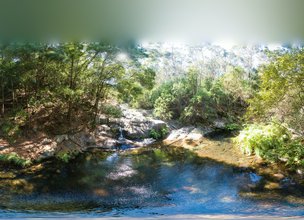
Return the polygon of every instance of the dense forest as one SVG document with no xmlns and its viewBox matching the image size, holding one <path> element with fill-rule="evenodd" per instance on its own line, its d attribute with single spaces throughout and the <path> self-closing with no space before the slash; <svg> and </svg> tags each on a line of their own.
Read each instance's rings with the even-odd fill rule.
<svg viewBox="0 0 304 220">
<path fill-rule="evenodd" d="M 210 125 L 218 120 L 225 121 L 225 129 L 239 133 L 234 142 L 247 154 L 255 154 L 270 161 L 282 161 L 291 167 L 304 167 L 303 133 L 304 129 L 304 48 L 297 46 L 281 46 L 274 50 L 264 46 L 236 46 L 232 49 L 225 49 L 219 45 L 207 44 L 196 46 L 178 46 L 162 44 L 141 44 L 131 43 L 123 45 L 115 45 L 107 43 L 69 42 L 71 43 L 14 43 L 2 44 L 0 49 L 1 113 L 1 136 L 13 144 L 21 136 L 30 137 L 33 133 L 42 132 L 52 135 L 74 132 L 85 127 L 91 128 L 95 126 L 98 114 L 102 113 L 120 116 L 119 103 L 126 103 L 135 108 L 152 109 L 155 117 L 164 120 L 176 120 L 186 125 Z"/>
</svg>

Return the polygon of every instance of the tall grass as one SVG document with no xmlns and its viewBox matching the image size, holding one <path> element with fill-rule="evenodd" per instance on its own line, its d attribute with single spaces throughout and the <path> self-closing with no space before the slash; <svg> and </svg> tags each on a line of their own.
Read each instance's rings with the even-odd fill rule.
<svg viewBox="0 0 304 220">
<path fill-rule="evenodd" d="M 296 168 L 300 167 L 304 168 L 304 147 L 300 140 L 294 139 L 291 138 L 291 133 L 284 127 L 280 125 L 275 123 L 269 124 L 255 124 L 247 125 L 233 141 L 239 146 L 243 153 L 250 155 L 254 154 L 268 161 L 276 162 L 281 161 L 285 162 L 288 166 L 292 168 Z"/>
</svg>

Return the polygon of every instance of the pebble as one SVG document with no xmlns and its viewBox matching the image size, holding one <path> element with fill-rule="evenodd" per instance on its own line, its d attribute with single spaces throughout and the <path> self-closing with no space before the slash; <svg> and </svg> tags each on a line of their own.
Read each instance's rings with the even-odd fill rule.
<svg viewBox="0 0 304 220">
<path fill-rule="evenodd" d="M 280 173 L 277 173 L 273 175 L 274 177 L 280 180 L 284 178 L 284 175 Z"/>
</svg>

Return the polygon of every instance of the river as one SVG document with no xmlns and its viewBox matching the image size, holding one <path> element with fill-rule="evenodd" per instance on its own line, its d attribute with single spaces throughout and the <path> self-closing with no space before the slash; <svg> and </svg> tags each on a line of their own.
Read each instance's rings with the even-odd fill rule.
<svg viewBox="0 0 304 220">
<path fill-rule="evenodd" d="M 0 173 L 0 217 L 107 217 L 143 217 L 177 215 L 223 215 L 304 216 L 304 193 L 303 186 L 297 184 L 286 178 L 276 182 L 280 186 L 275 189 L 268 189 L 264 187 L 269 177 L 259 175 L 248 169 L 243 169 L 209 159 L 197 157 L 194 153 L 180 148 L 160 147 L 148 148 L 137 151 L 128 150 L 112 152 L 104 152 L 96 149 L 80 155 L 68 164 L 60 163 L 54 160 L 46 161 L 35 167 L 21 170 L 16 170 L 12 168 L 7 168 Z"/>
</svg>

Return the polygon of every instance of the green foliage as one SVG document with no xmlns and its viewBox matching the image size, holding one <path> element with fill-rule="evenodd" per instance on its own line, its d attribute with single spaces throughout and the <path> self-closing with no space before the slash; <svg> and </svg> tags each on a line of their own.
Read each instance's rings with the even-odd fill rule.
<svg viewBox="0 0 304 220">
<path fill-rule="evenodd" d="M 174 97 L 170 94 L 166 93 L 162 93 L 161 96 L 156 99 L 154 106 L 154 115 L 162 119 L 171 119 L 173 116 L 173 112 L 171 109 L 171 105 L 174 100 Z"/>
<path fill-rule="evenodd" d="M 29 116 L 27 112 L 24 109 L 16 108 L 8 115 L 9 117 L 2 119 L 2 121 L 0 123 L 0 134 L 11 142 L 13 142 L 22 132 L 21 127 L 25 125 L 27 121 Z"/>
<path fill-rule="evenodd" d="M 5 163 L 9 163 L 17 166 L 24 167 L 29 166 L 33 163 L 29 160 L 28 160 L 21 158 L 18 154 L 14 153 L 11 153 L 7 154 L 1 154 L 0 157 L 0 161 L 4 162 Z"/>
<path fill-rule="evenodd" d="M 28 113 L 30 117 L 23 117 L 12 114 L 12 122 L 22 127 L 25 123 L 29 129 L 41 115 L 45 118 L 44 122 L 40 121 L 36 123 L 42 127 L 47 120 L 47 126 L 60 120 L 72 125 L 81 114 L 85 120 L 91 121 L 99 112 L 100 108 L 99 104 L 107 98 L 109 94 L 114 95 L 121 93 L 126 99 L 131 97 L 131 101 L 143 93 L 143 90 L 152 88 L 154 84 L 155 73 L 151 69 L 138 67 L 131 63 L 125 65 L 117 59 L 117 54 L 121 49 L 114 45 L 103 42 L 68 42 L 55 44 L 41 43 L 9 43 L 4 45 L 0 45 L 0 98 L 1 110 L 0 114 L 6 116 L 10 113 L 17 113 L 16 109 L 21 109 Z M 127 67 L 134 70 L 128 72 L 124 71 Z M 39 114 L 39 110 L 43 110 L 43 113 Z M 8 131 L 7 126 L 3 130 Z"/>
<path fill-rule="evenodd" d="M 226 130 L 231 131 L 237 131 L 241 129 L 242 128 L 240 124 L 234 123 L 228 123 L 225 127 Z"/>
<path fill-rule="evenodd" d="M 211 96 L 212 94 L 209 92 L 204 88 L 200 88 L 200 90 L 191 98 L 189 103 L 182 113 L 181 117 L 182 121 L 195 124 L 197 121 L 206 122 L 210 121 L 216 117 L 216 113 L 212 107 L 213 107 L 214 101 Z"/>
<path fill-rule="evenodd" d="M 178 119 L 185 123 L 196 124 L 208 124 L 218 118 L 225 118 L 232 123 L 238 121 L 240 117 L 244 112 L 246 105 L 249 85 L 243 86 L 235 93 L 234 90 L 228 90 L 227 87 L 229 83 L 227 82 L 238 80 L 239 76 L 245 74 L 240 71 L 235 74 L 228 73 L 231 77 L 226 79 L 226 74 L 217 79 L 210 78 L 210 77 L 201 79 L 197 70 L 191 68 L 185 77 L 166 83 L 153 90 L 150 96 L 150 100 L 154 103 L 154 115 L 162 119 Z M 247 94 L 247 96 L 239 96 L 240 93 Z M 236 85 L 236 87 L 241 84 L 240 83 Z"/>
<path fill-rule="evenodd" d="M 253 153 L 267 160 L 276 162 L 281 161 L 285 161 L 288 165 L 292 167 L 296 167 L 303 166 L 304 153 L 303 146 L 299 140 L 292 140 L 290 132 L 286 128 L 281 125 L 277 123 L 272 123 L 267 125 L 257 124 L 253 124 L 246 126 L 234 140 L 236 144 L 240 147 L 243 152 L 249 155 L 253 154 Z"/>
<path fill-rule="evenodd" d="M 158 130 L 154 129 L 151 129 L 150 133 L 150 137 L 155 139 L 158 140 L 165 138 L 169 131 L 168 132 L 168 128 L 163 128 Z"/>
<path fill-rule="evenodd" d="M 262 156 L 265 151 L 277 148 L 278 146 L 282 146 L 287 139 L 289 139 L 289 135 L 286 130 L 282 127 L 275 124 L 265 125 L 255 124 L 251 124 L 253 125 L 249 125 L 242 130 L 237 138 L 235 139 L 237 144 L 238 144 L 243 152 L 249 155 L 255 152 L 258 156 Z"/>
<path fill-rule="evenodd" d="M 132 80 L 132 79 L 127 78 L 122 80 L 121 80 L 117 86 L 118 91 L 119 93 L 118 97 L 123 101 L 129 103 L 137 102 L 135 101 L 143 94 L 144 88 L 139 84 L 141 83 Z"/>
<path fill-rule="evenodd" d="M 106 104 L 102 106 L 102 112 L 107 115 L 109 115 L 115 118 L 118 118 L 122 116 L 122 112 L 120 108 L 116 106 L 108 104 Z"/>
<path fill-rule="evenodd" d="M 269 161 L 284 161 L 290 168 L 304 167 L 304 148 L 303 144 L 304 128 L 304 116 L 303 112 L 304 106 L 304 79 L 303 75 L 304 63 L 304 52 L 303 48 L 299 48 L 281 51 L 269 52 L 270 62 L 261 68 L 259 74 L 259 90 L 248 102 L 250 105 L 246 114 L 247 118 L 256 121 L 256 123 L 246 126 L 235 140 L 244 152 L 248 154 L 254 153 Z M 261 124 L 263 122 L 266 124 Z"/>
<path fill-rule="evenodd" d="M 14 141 L 21 133 L 20 125 L 16 122 L 11 120 L 4 120 L 1 125 L 1 134 L 10 142 L 14 142 Z"/>
<path fill-rule="evenodd" d="M 79 153 L 78 151 L 60 151 L 60 152 L 56 154 L 56 158 L 61 161 L 65 163 L 67 163 L 71 160 L 75 158 Z"/>
<path fill-rule="evenodd" d="M 239 67 L 235 67 L 222 76 L 220 80 L 225 91 L 230 94 L 235 100 L 239 99 L 245 102 L 255 94 L 255 90 L 257 86 L 257 80 L 252 78 L 248 78 L 246 75 L 244 70 Z"/>
<path fill-rule="evenodd" d="M 274 118 L 280 122 L 285 123 L 297 133 L 303 136 L 304 134 L 304 113 L 303 115 L 304 104 L 304 49 L 297 49 L 287 50 L 283 52 L 279 52 L 269 53 L 269 55 L 271 62 L 260 69 L 260 90 L 250 101 L 250 105 L 247 117 L 265 121 L 269 121 L 269 119 Z"/>
<path fill-rule="evenodd" d="M 149 68 L 145 69 L 144 69 L 136 74 L 135 77 L 137 81 L 141 84 L 141 86 L 148 90 L 152 90 L 155 85 L 155 78 L 156 74 L 155 71 Z"/>
<path fill-rule="evenodd" d="M 150 109 L 153 107 L 153 102 L 150 101 L 150 97 L 151 91 L 155 85 L 155 73 L 152 69 L 148 68 L 138 68 L 134 70 L 133 70 L 131 75 L 128 77 L 126 77 L 118 82 L 117 88 L 119 93 L 119 98 L 126 102 L 130 103 L 133 107 L 139 108 Z"/>
<path fill-rule="evenodd" d="M 138 97 L 137 98 L 132 104 L 131 102 L 132 106 L 132 107 L 146 109 L 153 109 L 154 106 L 152 105 L 154 104 L 151 100 L 151 95 L 152 91 L 148 90 L 144 90 L 142 94 Z"/>
</svg>

